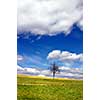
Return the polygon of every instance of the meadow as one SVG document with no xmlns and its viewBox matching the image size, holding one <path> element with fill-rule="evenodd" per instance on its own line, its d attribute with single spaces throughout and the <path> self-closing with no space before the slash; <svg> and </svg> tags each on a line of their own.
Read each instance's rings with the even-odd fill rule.
<svg viewBox="0 0 100 100">
<path fill-rule="evenodd" d="M 39 77 L 35 77 L 22 75 L 18 75 L 17 78 L 17 100 L 83 100 L 83 82 L 82 80 L 66 79 L 57 78 L 57 79 Z"/>
</svg>

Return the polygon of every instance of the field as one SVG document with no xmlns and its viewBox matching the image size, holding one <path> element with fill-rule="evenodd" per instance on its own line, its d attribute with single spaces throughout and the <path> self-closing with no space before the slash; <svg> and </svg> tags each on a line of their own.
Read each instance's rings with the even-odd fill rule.
<svg viewBox="0 0 100 100">
<path fill-rule="evenodd" d="M 20 75 L 18 75 L 17 78 L 17 100 L 83 100 L 83 81 L 81 80 L 76 80 L 60 79 L 44 78 L 40 77 L 35 77 Z"/>
</svg>

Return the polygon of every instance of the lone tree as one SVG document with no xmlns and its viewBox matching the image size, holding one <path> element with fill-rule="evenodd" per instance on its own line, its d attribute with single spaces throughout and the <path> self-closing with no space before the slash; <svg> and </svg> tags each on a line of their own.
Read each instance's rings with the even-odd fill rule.
<svg viewBox="0 0 100 100">
<path fill-rule="evenodd" d="M 59 68 L 55 63 L 55 61 L 50 68 L 50 70 L 53 74 L 53 78 L 55 78 L 55 74 L 58 72 L 59 73 L 60 72 Z"/>
</svg>

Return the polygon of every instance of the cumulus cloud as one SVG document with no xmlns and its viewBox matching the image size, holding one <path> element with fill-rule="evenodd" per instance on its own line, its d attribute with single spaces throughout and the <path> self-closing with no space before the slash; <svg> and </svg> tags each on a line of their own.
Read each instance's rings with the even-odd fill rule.
<svg viewBox="0 0 100 100">
<path fill-rule="evenodd" d="M 55 75 L 57 76 L 55 77 L 59 77 L 60 79 L 60 77 L 65 78 L 69 78 L 82 79 L 83 77 L 83 73 L 81 69 L 82 68 L 73 68 L 62 66 L 60 66 L 59 69 L 60 69 L 60 73 Z M 23 68 L 19 66 L 17 66 L 17 73 L 20 74 L 34 75 L 38 76 L 47 77 L 52 77 L 52 72 L 51 74 L 50 70 L 43 69 L 33 68 Z"/>
<path fill-rule="evenodd" d="M 53 51 L 49 53 L 47 59 L 55 59 L 60 57 L 61 51 L 59 50 L 53 50 Z"/>
<path fill-rule="evenodd" d="M 31 75 L 36 75 L 40 74 L 40 71 L 38 69 L 34 68 L 27 68 L 29 67 L 25 68 L 21 67 L 22 66 L 17 65 L 17 73 L 20 74 L 31 74 L 29 75 L 33 74 Z"/>
<path fill-rule="evenodd" d="M 18 13 L 17 20 L 18 26 L 17 26 L 19 34 L 21 31 L 26 32 L 30 32 L 34 34 L 43 35 L 55 35 L 61 33 L 59 32 L 64 32 L 65 34 L 69 34 L 70 31 L 74 23 L 75 25 L 75 23 L 80 27 L 82 27 L 82 5 L 83 0 L 18 0 L 18 7 L 17 9 Z"/>
<path fill-rule="evenodd" d="M 48 54 L 47 59 L 57 59 L 61 61 L 66 61 L 64 62 L 69 61 L 76 61 L 77 60 L 82 61 L 83 54 L 79 54 L 73 53 L 66 51 L 54 50 Z"/>
<path fill-rule="evenodd" d="M 35 73 L 40 73 L 40 71 L 34 68 L 25 68 L 23 69 L 27 72 L 33 73 L 37 74 Z"/>
<path fill-rule="evenodd" d="M 24 68 L 23 68 L 18 65 L 17 66 L 17 71 L 24 71 Z"/>
<path fill-rule="evenodd" d="M 17 55 L 17 59 L 18 61 L 22 61 L 23 60 L 23 56 L 19 55 Z"/>
</svg>

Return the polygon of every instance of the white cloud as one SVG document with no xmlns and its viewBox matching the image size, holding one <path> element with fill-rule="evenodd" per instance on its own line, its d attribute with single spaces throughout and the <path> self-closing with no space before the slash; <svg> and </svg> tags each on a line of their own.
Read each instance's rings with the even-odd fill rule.
<svg viewBox="0 0 100 100">
<path fill-rule="evenodd" d="M 22 31 L 26 32 L 28 31 L 34 33 L 32 34 L 47 35 L 53 35 L 60 34 L 58 33 L 62 31 L 66 34 L 69 34 L 70 31 L 73 25 L 73 24 L 77 23 L 77 25 L 81 27 L 82 25 L 82 8 L 82 4 L 83 0 L 18 0 L 18 14 L 17 20 L 18 26 L 18 31 Z"/>
<path fill-rule="evenodd" d="M 23 56 L 19 55 L 17 55 L 17 59 L 18 61 L 22 61 L 23 60 Z"/>
<path fill-rule="evenodd" d="M 78 25 L 82 31 L 83 29 L 83 20 L 82 19 L 77 23 L 77 27 Z"/>
<path fill-rule="evenodd" d="M 55 50 L 51 52 L 48 54 L 47 60 L 48 59 L 53 59 L 51 58 L 55 59 L 60 57 L 61 51 L 59 50 Z"/>
<path fill-rule="evenodd" d="M 61 68 L 60 66 L 60 70 L 70 70 L 70 67 L 66 67 L 62 66 Z"/>
<path fill-rule="evenodd" d="M 21 67 L 17 65 L 17 71 L 24 71 L 24 68 Z"/>
<path fill-rule="evenodd" d="M 48 54 L 47 59 L 57 59 L 61 61 L 66 61 L 64 62 L 69 61 L 76 61 L 77 60 L 82 61 L 82 59 L 83 55 L 81 54 L 72 53 L 67 51 L 62 51 L 62 52 L 59 50 L 54 50 Z"/>
<path fill-rule="evenodd" d="M 25 71 L 30 73 L 34 73 L 37 74 L 35 73 L 40 73 L 40 71 L 34 68 L 24 68 Z"/>
<path fill-rule="evenodd" d="M 74 73 L 75 74 L 82 73 L 83 69 L 82 71 L 82 68 L 73 68 L 69 67 L 61 66 L 59 69 L 65 72 Z"/>
<path fill-rule="evenodd" d="M 83 77 L 83 73 L 81 68 L 73 68 L 62 66 L 59 68 L 61 72 L 59 72 L 61 73 L 56 76 L 61 77 L 73 78 L 82 79 Z"/>
<path fill-rule="evenodd" d="M 83 78 L 83 73 L 81 68 L 73 68 L 62 66 L 60 66 L 59 69 L 60 69 L 60 73 L 55 75 L 57 76 L 56 77 L 70 78 L 81 79 Z M 52 77 L 52 72 L 51 74 L 50 70 L 43 69 L 33 68 L 23 68 L 19 66 L 17 66 L 17 73 L 19 74 L 23 74 L 32 75 L 46 77 Z"/>
<path fill-rule="evenodd" d="M 18 65 L 17 66 L 17 73 L 22 74 L 31 74 L 35 75 L 40 74 L 40 71 L 38 69 L 34 68 L 27 68 L 29 67 L 25 68 Z"/>
</svg>

